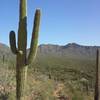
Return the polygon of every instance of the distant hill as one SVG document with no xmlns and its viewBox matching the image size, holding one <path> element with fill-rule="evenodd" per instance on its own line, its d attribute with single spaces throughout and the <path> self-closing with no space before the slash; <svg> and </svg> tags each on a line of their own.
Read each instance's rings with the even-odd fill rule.
<svg viewBox="0 0 100 100">
<path fill-rule="evenodd" d="M 100 48 L 99 46 L 85 46 L 74 43 L 70 43 L 68 44 L 63 46 L 50 44 L 45 44 L 39 45 L 38 52 L 37 54 L 40 56 L 44 56 L 42 57 L 47 56 L 62 57 L 81 59 L 95 59 L 96 55 L 96 52 L 97 48 Z M 4 55 L 11 58 L 13 55 L 10 49 L 7 45 L 0 43 L 0 57 L 1 59 L 3 55 Z"/>
<path fill-rule="evenodd" d="M 3 59 L 3 55 L 5 60 L 7 60 L 12 59 L 12 55 L 13 56 L 11 51 L 9 47 L 7 45 L 0 43 L 0 60 L 2 60 Z"/>
<path fill-rule="evenodd" d="M 55 45 L 49 44 L 40 45 L 38 51 L 39 54 L 43 56 L 48 56 L 46 55 L 52 56 L 50 55 L 55 56 L 61 57 L 74 58 L 78 58 L 83 59 L 81 58 L 86 59 L 95 59 L 96 53 L 97 48 L 99 48 L 99 46 L 84 46 L 74 43 L 70 43 L 64 46 Z"/>
</svg>

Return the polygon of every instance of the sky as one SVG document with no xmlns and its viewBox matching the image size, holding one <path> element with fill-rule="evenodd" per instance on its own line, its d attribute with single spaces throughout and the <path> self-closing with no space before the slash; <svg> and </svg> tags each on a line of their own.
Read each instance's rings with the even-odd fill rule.
<svg viewBox="0 0 100 100">
<path fill-rule="evenodd" d="M 28 22 L 27 26 L 28 32 L 28 47 L 30 46 L 31 36 L 33 24 L 34 15 L 36 8 L 40 8 L 41 10 L 41 21 L 39 35 L 39 44 L 54 44 L 65 45 L 72 42 L 77 43 L 83 45 L 91 45 L 95 46 L 96 45 L 100 45 L 100 0 L 28 0 L 27 3 L 27 10 Z M 19 0 L 0 0 L 0 43 L 3 43 L 9 45 L 9 33 L 12 29 L 13 30 L 16 32 L 16 37 L 17 35 L 18 26 L 19 16 Z"/>
</svg>

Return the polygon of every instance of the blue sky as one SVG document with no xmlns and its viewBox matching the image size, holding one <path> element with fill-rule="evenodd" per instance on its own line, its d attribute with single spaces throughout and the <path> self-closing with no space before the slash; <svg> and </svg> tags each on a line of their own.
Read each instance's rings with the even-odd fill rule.
<svg viewBox="0 0 100 100">
<path fill-rule="evenodd" d="M 100 0 L 28 0 L 28 5 L 27 3 L 28 9 L 27 8 L 28 14 L 28 46 L 29 48 L 30 43 L 32 27 L 33 23 L 33 19 L 36 7 L 41 9 L 41 24 L 40 29 L 39 44 L 56 44 L 65 45 L 65 44 L 73 42 L 84 45 L 100 45 Z M 9 34 L 10 30 L 15 30 L 17 36 L 18 23 L 19 15 L 19 0 L 0 0 L 0 42 L 4 43 L 8 45 L 9 45 Z"/>
</svg>

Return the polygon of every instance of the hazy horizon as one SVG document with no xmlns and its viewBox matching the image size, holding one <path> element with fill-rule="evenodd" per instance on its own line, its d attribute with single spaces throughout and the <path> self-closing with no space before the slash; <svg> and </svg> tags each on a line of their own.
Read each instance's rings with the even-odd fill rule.
<svg viewBox="0 0 100 100">
<path fill-rule="evenodd" d="M 75 44 L 81 46 L 98 46 L 96 47 L 100 46 L 100 45 L 89 45 L 81 44 L 73 42 L 69 42 L 71 43 L 60 44 L 54 43 L 46 43 L 38 44 L 38 46 L 43 45 L 52 45 L 65 46 L 71 44 Z M 8 44 L 7 44 L 0 42 L 0 44 L 5 45 L 9 47 L 11 46 Z M 30 48 L 30 44 L 29 46 L 26 47 L 29 48 Z"/>
</svg>

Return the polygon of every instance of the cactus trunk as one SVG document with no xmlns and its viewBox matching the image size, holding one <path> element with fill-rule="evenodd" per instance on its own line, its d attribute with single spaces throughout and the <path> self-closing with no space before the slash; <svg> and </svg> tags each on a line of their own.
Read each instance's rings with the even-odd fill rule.
<svg viewBox="0 0 100 100">
<path fill-rule="evenodd" d="M 17 84 L 16 89 L 16 99 L 19 100 L 27 100 L 25 97 L 25 96 L 26 92 L 25 94 L 26 90 L 26 86 L 27 82 L 26 84 L 27 80 L 27 68 L 29 67 L 22 66 L 24 67 L 19 66 L 19 68 L 16 68 L 16 80 Z M 18 67 L 18 66 L 17 65 L 17 67 Z"/>
<path fill-rule="evenodd" d="M 17 100 L 25 100 L 25 91 L 26 85 L 25 87 L 26 81 L 27 67 L 25 67 L 26 61 L 26 53 L 27 39 L 27 24 L 26 11 L 26 7 L 25 9 L 26 5 L 26 0 L 20 0 L 20 12 L 19 21 L 20 19 L 19 23 L 18 38 L 18 51 L 19 51 L 21 52 L 17 54 L 17 59 L 16 74 L 16 78 L 17 86 L 16 91 L 17 89 L 16 94 Z"/>
<path fill-rule="evenodd" d="M 26 100 L 25 95 L 26 90 L 24 89 L 26 89 L 27 75 L 27 71 L 28 65 L 32 63 L 35 57 L 37 52 L 38 42 L 38 34 L 39 30 L 40 18 L 40 11 L 38 8 L 36 11 L 34 21 L 34 25 L 32 35 L 30 50 L 28 57 L 28 58 L 26 57 L 27 51 L 27 22 L 26 7 L 26 0 L 20 0 L 20 10 L 19 21 L 18 36 L 18 47 L 17 49 L 16 42 L 15 32 L 13 31 L 10 32 L 10 46 L 13 53 L 17 55 L 16 60 L 17 60 L 16 69 L 16 86 L 17 84 L 16 89 L 16 99 L 19 100 Z"/>
<path fill-rule="evenodd" d="M 96 77 L 95 90 L 94 100 L 100 100 L 100 49 L 97 49 L 96 60 Z"/>
</svg>

